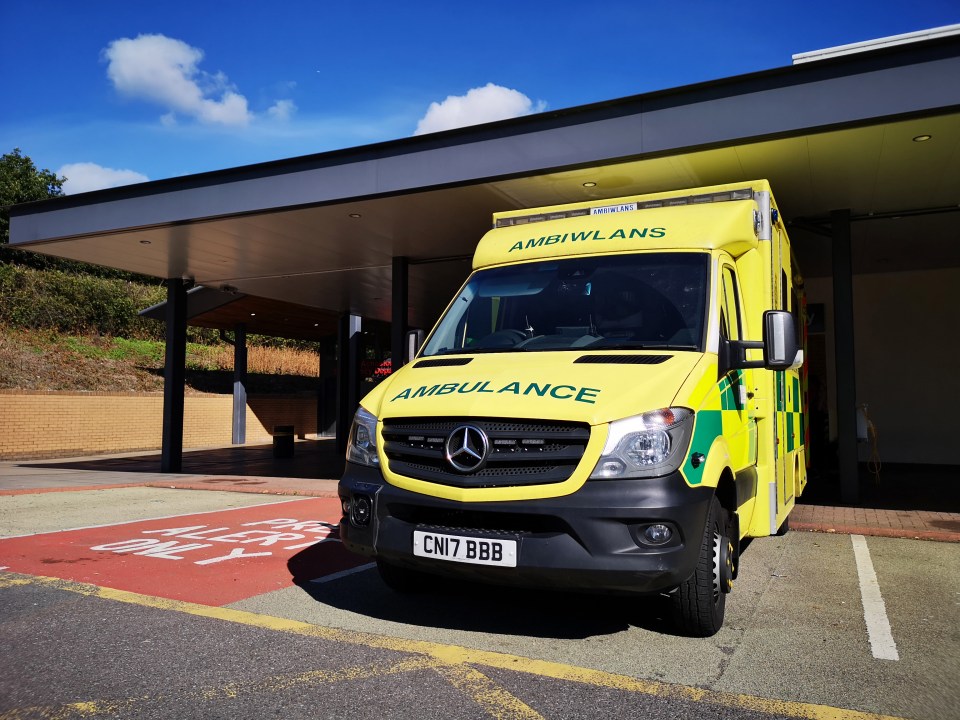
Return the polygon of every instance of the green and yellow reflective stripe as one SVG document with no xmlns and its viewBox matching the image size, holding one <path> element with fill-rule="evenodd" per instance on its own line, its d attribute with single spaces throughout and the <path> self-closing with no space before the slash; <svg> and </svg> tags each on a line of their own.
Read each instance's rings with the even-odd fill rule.
<svg viewBox="0 0 960 720">
<path fill-rule="evenodd" d="M 683 474 L 689 484 L 698 485 L 702 482 L 705 463 L 700 463 L 698 467 L 693 467 L 692 456 L 697 452 L 707 455 L 715 439 L 722 434 L 722 413 L 718 410 L 701 410 L 696 413 L 694 430 L 687 458 L 682 469 Z"/>
</svg>

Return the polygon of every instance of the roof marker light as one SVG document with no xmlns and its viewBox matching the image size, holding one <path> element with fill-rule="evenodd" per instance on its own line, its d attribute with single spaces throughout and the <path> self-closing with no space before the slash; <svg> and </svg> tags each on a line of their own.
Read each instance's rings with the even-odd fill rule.
<svg viewBox="0 0 960 720">
<path fill-rule="evenodd" d="M 499 228 L 516 226 L 539 222 L 585 216 L 593 214 L 607 214 L 607 212 L 593 212 L 602 208 L 617 207 L 620 211 L 629 210 L 639 210 L 697 204 L 732 201 L 749 200 L 754 199 L 754 193 L 751 188 L 717 192 L 698 195 L 671 197 L 641 202 L 632 202 L 611 206 L 608 199 L 603 206 L 585 207 L 561 211 L 522 216 L 498 218 L 495 227 Z"/>
</svg>

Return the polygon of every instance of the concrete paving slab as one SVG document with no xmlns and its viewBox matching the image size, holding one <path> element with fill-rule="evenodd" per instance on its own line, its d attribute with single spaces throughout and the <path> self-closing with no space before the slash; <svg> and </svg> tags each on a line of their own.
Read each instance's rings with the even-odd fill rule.
<svg viewBox="0 0 960 720">
<path fill-rule="evenodd" d="M 282 502 L 281 498 L 270 495 L 243 494 L 215 491 L 203 493 L 165 488 L 129 487 L 52 493 L 33 493 L 14 495 L 0 495 L 0 537 L 9 537 L 156 518 Z"/>
<path fill-rule="evenodd" d="M 755 540 L 747 550 L 734 593 L 728 599 L 728 616 L 724 628 L 711 639 L 674 637 L 659 605 L 648 601 L 530 592 L 474 586 L 455 586 L 434 594 L 399 596 L 384 586 L 373 569 L 327 583 L 307 583 L 235 603 L 233 608 L 345 629 L 510 653 L 545 661 L 573 663 L 581 667 L 740 694 L 938 720 L 960 705 L 960 687 L 948 680 L 960 675 L 954 647 L 956 631 L 948 626 L 956 615 L 939 606 L 930 610 L 945 614 L 942 622 L 904 645 L 936 647 L 936 651 L 910 652 L 898 663 L 873 658 L 865 624 L 851 537 L 793 532 L 785 537 Z M 898 555 L 905 570 L 922 563 L 952 571 L 958 554 L 956 545 L 871 538 L 871 542 L 894 543 L 886 552 Z M 909 607 L 894 595 L 891 620 L 897 636 L 917 621 L 918 607 Z M 878 572 L 884 587 L 889 583 L 885 559 L 881 557 Z M 925 583 L 926 570 L 918 574 L 918 584 Z"/>
<path fill-rule="evenodd" d="M 580 666 L 685 684 L 709 686 L 720 679 L 752 619 L 768 581 L 767 568 L 775 567 L 783 544 L 778 539 L 751 545 L 735 593 L 728 599 L 726 624 L 717 635 L 707 640 L 673 636 L 666 605 L 658 599 L 623 598 L 524 591 L 465 584 L 448 586 L 436 594 L 400 596 L 385 587 L 374 569 L 327 583 L 310 583 L 242 601 L 230 607 L 352 630 L 508 652 L 558 662 L 568 662 L 574 657 Z"/>
</svg>

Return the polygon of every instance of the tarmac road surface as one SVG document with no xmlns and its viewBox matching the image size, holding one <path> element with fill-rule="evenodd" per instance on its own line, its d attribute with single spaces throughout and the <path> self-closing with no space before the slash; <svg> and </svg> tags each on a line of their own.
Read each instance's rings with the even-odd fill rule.
<svg viewBox="0 0 960 720">
<path fill-rule="evenodd" d="M 660 602 L 456 585 L 430 595 L 399 596 L 385 587 L 367 561 L 345 553 L 336 538 L 337 501 L 330 498 L 287 499 L 251 494 L 145 488 L 0 496 L 0 655 L 7 665 L 0 677 L 0 720 L 31 717 L 105 717 L 570 718 L 631 717 L 770 718 L 960 717 L 960 545 L 912 540 L 798 532 L 749 544 L 721 633 L 707 640 L 672 636 Z"/>
</svg>

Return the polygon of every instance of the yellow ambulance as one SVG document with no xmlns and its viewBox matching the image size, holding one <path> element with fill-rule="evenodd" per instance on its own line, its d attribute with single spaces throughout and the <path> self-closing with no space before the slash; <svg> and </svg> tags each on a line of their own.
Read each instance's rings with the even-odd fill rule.
<svg viewBox="0 0 960 720">
<path fill-rule="evenodd" d="M 790 511 L 806 482 L 802 377 L 802 291 L 785 228 L 766 180 L 499 213 L 477 247 L 471 273 L 413 359 L 363 399 L 350 432 L 346 469 L 338 487 L 343 509 L 340 538 L 349 550 L 374 558 L 385 583 L 397 591 L 423 591 L 442 577 L 590 592 L 660 594 L 669 599 L 679 633 L 710 636 L 722 625 L 726 596 L 734 585 L 742 540 L 785 532 Z"/>
</svg>

